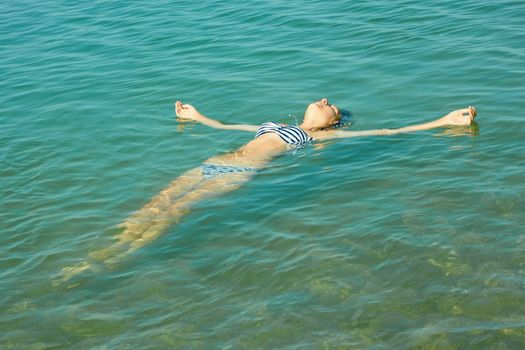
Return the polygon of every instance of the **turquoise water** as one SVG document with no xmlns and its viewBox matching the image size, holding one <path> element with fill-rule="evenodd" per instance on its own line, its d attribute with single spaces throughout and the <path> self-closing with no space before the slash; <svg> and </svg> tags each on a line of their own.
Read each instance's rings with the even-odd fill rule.
<svg viewBox="0 0 525 350">
<path fill-rule="evenodd" d="M 0 326 L 1 349 L 225 349 L 408 349 L 516 349 L 525 347 L 525 141 L 522 122 L 525 108 L 525 4 L 520 1 L 443 1 L 433 5 L 415 1 L 327 2 L 229 1 L 81 2 L 51 1 L 8 1 L 0 4 Z M 89 253 L 112 244 L 116 226 L 141 207 L 179 175 L 215 154 L 233 150 L 253 137 L 243 132 L 213 130 L 201 125 L 177 123 L 172 102 L 178 98 L 225 122 L 258 124 L 270 119 L 293 124 L 308 102 L 324 97 L 354 113 L 354 130 L 401 126 L 430 120 L 458 108 L 475 104 L 479 113 L 477 128 L 440 129 L 406 135 L 327 141 L 279 158 L 239 190 L 198 203 L 191 212 L 159 238 L 115 264 L 80 274 L 63 283 L 55 283 L 63 268 L 84 261 Z"/>
</svg>

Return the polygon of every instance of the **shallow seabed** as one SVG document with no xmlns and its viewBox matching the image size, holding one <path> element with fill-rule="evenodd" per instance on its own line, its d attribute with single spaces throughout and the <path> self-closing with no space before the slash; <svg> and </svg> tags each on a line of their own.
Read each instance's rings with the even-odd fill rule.
<svg viewBox="0 0 525 350">
<path fill-rule="evenodd" d="M 25 0 L 0 3 L 0 349 L 519 349 L 525 347 L 525 156 L 523 121 L 525 106 L 525 3 L 521 1 L 440 1 L 438 5 L 416 1 L 231 1 L 81 2 Z M 79 274 L 64 283 L 54 283 L 62 268 L 82 262 L 91 252 L 112 244 L 117 225 L 146 203 L 177 176 L 215 154 L 232 150 L 254 137 L 248 133 L 216 130 L 175 120 L 172 105 L 176 97 L 193 104 L 204 113 L 229 123 L 295 122 L 309 101 L 323 97 L 353 112 L 353 130 L 394 127 L 431 120 L 457 108 L 475 104 L 479 112 L 478 127 L 427 131 L 414 134 L 324 142 L 279 158 L 239 190 L 198 203 L 190 213 L 158 239 L 115 264 Z"/>
</svg>

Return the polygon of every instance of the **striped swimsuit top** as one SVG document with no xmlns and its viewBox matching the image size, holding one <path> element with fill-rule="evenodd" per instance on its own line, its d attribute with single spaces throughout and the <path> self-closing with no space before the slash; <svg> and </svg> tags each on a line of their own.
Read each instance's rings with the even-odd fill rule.
<svg viewBox="0 0 525 350">
<path fill-rule="evenodd" d="M 297 126 L 281 125 L 274 122 L 266 122 L 261 125 L 256 134 L 255 137 L 256 138 L 266 133 L 275 133 L 280 136 L 282 140 L 289 144 L 299 146 L 303 145 L 312 141 L 314 139 L 308 135 L 304 130 Z"/>
</svg>

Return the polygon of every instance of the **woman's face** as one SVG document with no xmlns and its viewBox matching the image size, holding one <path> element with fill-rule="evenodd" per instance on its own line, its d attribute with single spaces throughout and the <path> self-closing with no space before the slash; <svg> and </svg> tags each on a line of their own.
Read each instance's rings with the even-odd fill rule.
<svg viewBox="0 0 525 350">
<path fill-rule="evenodd" d="M 329 103 L 329 102 L 325 97 L 308 105 L 305 114 L 305 120 L 315 121 L 315 124 L 317 124 L 321 127 L 325 127 L 330 126 L 335 124 L 339 121 L 341 117 L 340 112 L 338 107 Z"/>
</svg>

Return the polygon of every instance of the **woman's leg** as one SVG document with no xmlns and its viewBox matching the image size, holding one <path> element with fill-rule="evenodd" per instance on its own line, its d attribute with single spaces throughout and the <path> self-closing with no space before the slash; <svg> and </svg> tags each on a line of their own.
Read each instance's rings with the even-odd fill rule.
<svg viewBox="0 0 525 350">
<path fill-rule="evenodd" d="M 137 249 L 147 244 L 157 238 L 171 225 L 177 222 L 190 211 L 191 206 L 203 199 L 215 196 L 235 190 L 251 178 L 253 172 L 245 171 L 233 173 L 222 173 L 210 178 L 203 177 L 200 166 L 187 172 L 175 180 L 142 208 L 118 226 L 124 229 L 116 238 L 117 242 L 107 247 L 88 254 L 93 260 L 110 264 L 115 262 Z M 93 267 L 91 262 L 84 261 L 76 265 L 62 269 L 61 282 L 65 282 L 75 275 Z"/>
<path fill-rule="evenodd" d="M 150 223 L 145 231 L 144 229 L 139 236 L 130 237 L 129 235 L 124 238 L 129 242 L 129 248 L 125 253 L 129 253 L 147 244 L 159 236 L 171 225 L 179 222 L 182 217 L 190 212 L 192 206 L 203 199 L 214 197 L 237 189 L 252 177 L 253 172 L 241 172 L 237 173 L 227 173 L 219 175 L 212 178 L 203 180 L 200 184 L 190 191 L 169 204 L 163 203 L 161 208 L 159 208 L 155 217 L 146 218 Z"/>
<path fill-rule="evenodd" d="M 116 238 L 116 242 L 108 247 L 94 251 L 89 254 L 91 258 L 98 261 L 102 261 L 116 254 L 120 251 L 127 249 L 127 244 L 141 237 L 144 232 L 151 229 L 155 222 L 159 222 L 166 211 L 173 201 L 184 195 L 199 184 L 203 179 L 201 168 L 197 167 L 184 173 L 174 180 L 164 189 L 142 208 L 117 226 L 122 231 Z"/>
<path fill-rule="evenodd" d="M 197 167 L 183 174 L 173 181 L 164 189 L 141 209 L 128 218 L 117 226 L 125 229 L 117 238 L 118 241 L 123 242 L 133 241 L 142 235 L 142 233 L 151 227 L 152 221 L 159 220 L 168 210 L 176 200 L 189 192 L 194 188 L 199 186 L 204 179 L 202 172 L 201 167 Z"/>
</svg>

